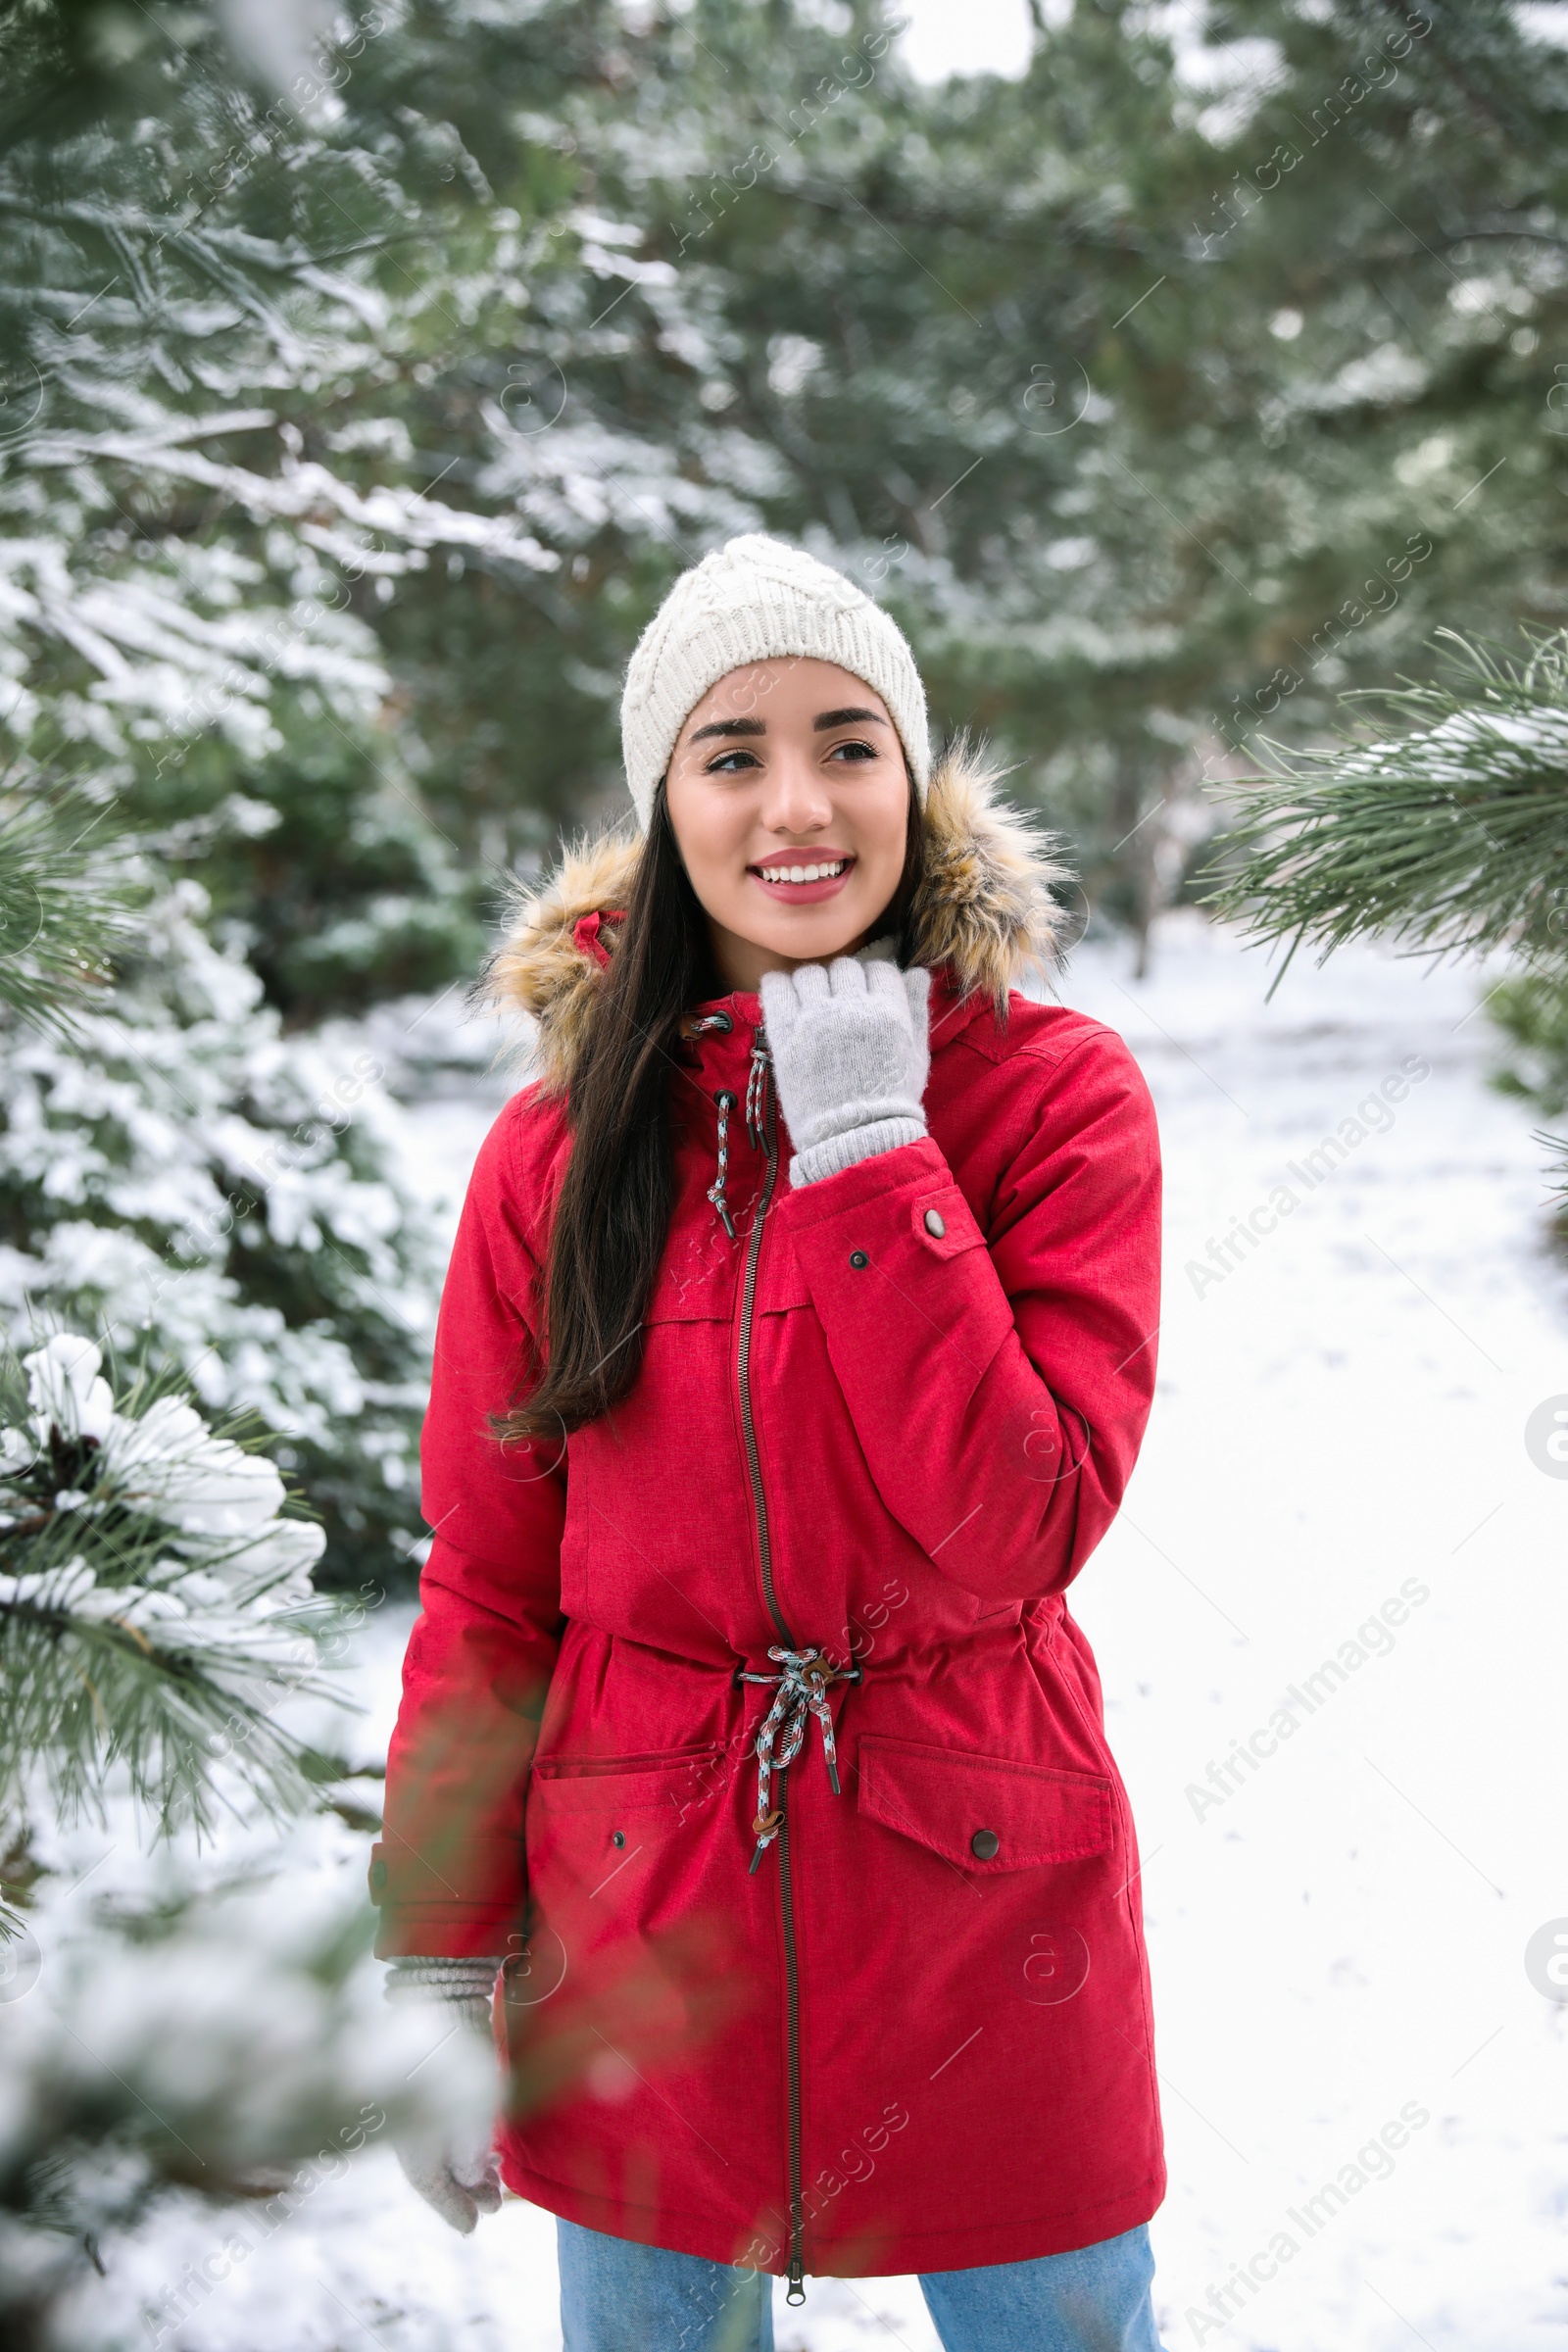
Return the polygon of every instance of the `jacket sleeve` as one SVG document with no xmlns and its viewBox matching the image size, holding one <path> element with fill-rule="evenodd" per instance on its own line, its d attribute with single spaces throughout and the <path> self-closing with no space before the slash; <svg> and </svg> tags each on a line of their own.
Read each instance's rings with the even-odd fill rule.
<svg viewBox="0 0 1568 2352">
<path fill-rule="evenodd" d="M 944 1574 L 990 1607 L 1058 1592 L 1070 1583 L 1113 1520 L 1152 1403 L 1158 1316 L 1161 1178 L 1153 1108 L 1137 1063 L 1115 1033 L 1098 1028 L 1058 1061 L 1019 1054 L 1032 1078 L 983 1232 L 933 1138 L 898 1148 L 791 1194 L 780 1203 L 872 1477 L 888 1508 Z"/>
<path fill-rule="evenodd" d="M 522 1225 L 514 1100 L 491 1130 L 473 1171 L 440 1304 L 429 1405 L 421 1439 L 422 1509 L 434 1539 L 420 1581 L 421 1609 L 405 1655 L 402 1701 L 388 1756 L 383 1834 L 372 1851 L 369 1888 L 380 1910 L 377 1955 L 470 1956 L 505 1952 L 524 1909 L 523 1806 L 539 1720 L 561 1640 L 560 1550 L 565 1504 L 564 1449 L 498 1442 L 489 1419 L 515 1398 L 536 1356 L 531 1286 L 536 1266 Z"/>
</svg>

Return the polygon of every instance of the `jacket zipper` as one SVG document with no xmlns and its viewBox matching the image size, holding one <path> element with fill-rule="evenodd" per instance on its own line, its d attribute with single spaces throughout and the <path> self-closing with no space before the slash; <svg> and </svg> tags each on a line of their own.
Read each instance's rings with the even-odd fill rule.
<svg viewBox="0 0 1568 2352">
<path fill-rule="evenodd" d="M 744 1276 L 737 1356 L 737 1371 L 742 1423 L 758 1534 L 761 1588 L 765 1603 L 783 1646 L 793 1649 L 799 1646 L 779 1607 L 773 1582 L 769 1526 L 752 1405 L 750 1360 L 758 1263 L 764 1223 L 776 1183 L 778 1155 L 773 1095 L 767 1080 L 765 1035 L 760 1029 L 754 1035 L 753 1055 L 760 1060 L 763 1098 L 762 1138 L 766 1157 L 762 1185 L 755 1203 Z M 804 2304 L 804 2204 L 801 2172 L 801 2108 L 798 1954 L 795 1927 L 786 1769 L 778 1776 L 776 1802 L 782 1816 L 777 1838 L 785 1962 L 788 2109 L 788 2198 L 789 2220 L 787 2303 Z"/>
<path fill-rule="evenodd" d="M 769 1527 L 754 1420 L 750 1380 L 750 1357 L 758 1265 L 763 1228 L 775 1186 L 777 1171 L 777 1142 L 771 1090 L 763 1075 L 766 1092 L 761 1135 L 766 1155 L 762 1186 L 756 1201 L 748 1243 L 741 1308 L 737 1367 L 743 1432 L 758 1529 L 762 1594 L 782 1645 L 792 1648 L 799 1646 L 778 1605 L 773 1583 Z M 753 1055 L 765 1056 L 765 1037 L 760 1029 L 754 1040 Z"/>
</svg>

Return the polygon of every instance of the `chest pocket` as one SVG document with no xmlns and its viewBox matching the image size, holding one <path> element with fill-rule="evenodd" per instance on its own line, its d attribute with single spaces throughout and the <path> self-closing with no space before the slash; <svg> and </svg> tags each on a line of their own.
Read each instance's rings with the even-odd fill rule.
<svg viewBox="0 0 1568 2352">
<path fill-rule="evenodd" d="M 650 1294 L 644 1319 L 651 1324 L 729 1319 L 734 1309 L 743 1245 L 728 1240 L 715 1216 L 676 1222 Z"/>
<path fill-rule="evenodd" d="M 750 1209 L 742 1207 L 737 1237 L 731 1241 L 705 1200 L 701 1217 L 685 1217 L 674 1226 L 644 1317 L 649 1324 L 729 1319 L 739 1313 L 751 1232 Z M 770 1222 L 761 1236 L 753 1312 L 760 1316 L 810 1305 L 809 1288 L 791 1240 L 781 1222 Z M 781 1169 L 778 1183 L 787 1185 L 787 1174 Z"/>
<path fill-rule="evenodd" d="M 718 1743 L 710 1741 L 661 1753 L 606 1758 L 552 1756 L 535 1760 L 528 1801 L 555 1814 L 629 1815 L 667 1815 L 671 1824 L 684 1819 L 698 1806 L 708 1802 L 722 1786 L 726 1777 L 724 1751 Z"/>
</svg>

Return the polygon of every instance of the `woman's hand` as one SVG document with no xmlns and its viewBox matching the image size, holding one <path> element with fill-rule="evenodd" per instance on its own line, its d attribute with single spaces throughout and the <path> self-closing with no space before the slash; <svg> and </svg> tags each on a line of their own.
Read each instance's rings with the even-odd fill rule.
<svg viewBox="0 0 1568 2352">
<path fill-rule="evenodd" d="M 929 1071 L 929 972 L 918 966 L 905 971 L 888 959 L 840 956 L 829 965 L 804 964 L 791 973 L 765 972 L 760 985 L 765 1028 L 785 1121 L 796 1148 L 790 1170 L 792 1186 L 804 1186 L 926 1135 L 922 1101 Z"/>
<path fill-rule="evenodd" d="M 496 2212 L 502 2200 L 498 2161 L 492 2150 L 493 2119 L 486 2118 L 463 2130 L 454 2128 L 433 2135 L 411 2136 L 394 2144 L 398 2162 L 408 2181 L 434 2211 L 464 2235 L 473 2232 L 479 2214 Z M 453 1962 L 405 1958 L 390 1965 L 385 1990 L 387 1999 L 436 2001 L 451 2011 L 455 2023 L 490 2041 L 492 1997 L 499 1957 Z"/>
<path fill-rule="evenodd" d="M 502 2200 L 499 2164 L 490 2147 L 491 2132 L 487 2126 L 482 2135 L 476 2133 L 461 2145 L 452 2133 L 439 2141 L 395 2146 L 398 2162 L 408 2181 L 431 2208 L 461 2233 L 471 2234 L 480 2214 L 497 2212 Z"/>
</svg>

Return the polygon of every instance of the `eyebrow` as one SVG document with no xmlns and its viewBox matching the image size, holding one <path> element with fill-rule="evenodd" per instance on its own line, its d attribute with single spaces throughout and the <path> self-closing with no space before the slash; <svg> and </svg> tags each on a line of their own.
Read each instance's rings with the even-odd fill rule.
<svg viewBox="0 0 1568 2352">
<path fill-rule="evenodd" d="M 843 724 L 867 722 L 877 724 L 888 723 L 877 713 L 865 708 L 852 707 L 819 713 L 812 722 L 814 731 L 826 731 Z"/>
<path fill-rule="evenodd" d="M 758 737 L 766 734 L 765 721 L 755 717 L 738 716 L 709 723 L 694 731 L 689 740 L 693 745 L 706 740 L 729 736 Z M 858 723 L 887 724 L 880 714 L 864 708 L 851 707 L 819 713 L 812 721 L 813 732 L 827 731 L 844 724 Z"/>
<path fill-rule="evenodd" d="M 712 738 L 727 736 L 753 737 L 765 735 L 765 722 L 756 717 L 737 716 L 733 718 L 710 722 L 694 731 L 689 741 L 694 744 Z"/>
</svg>

